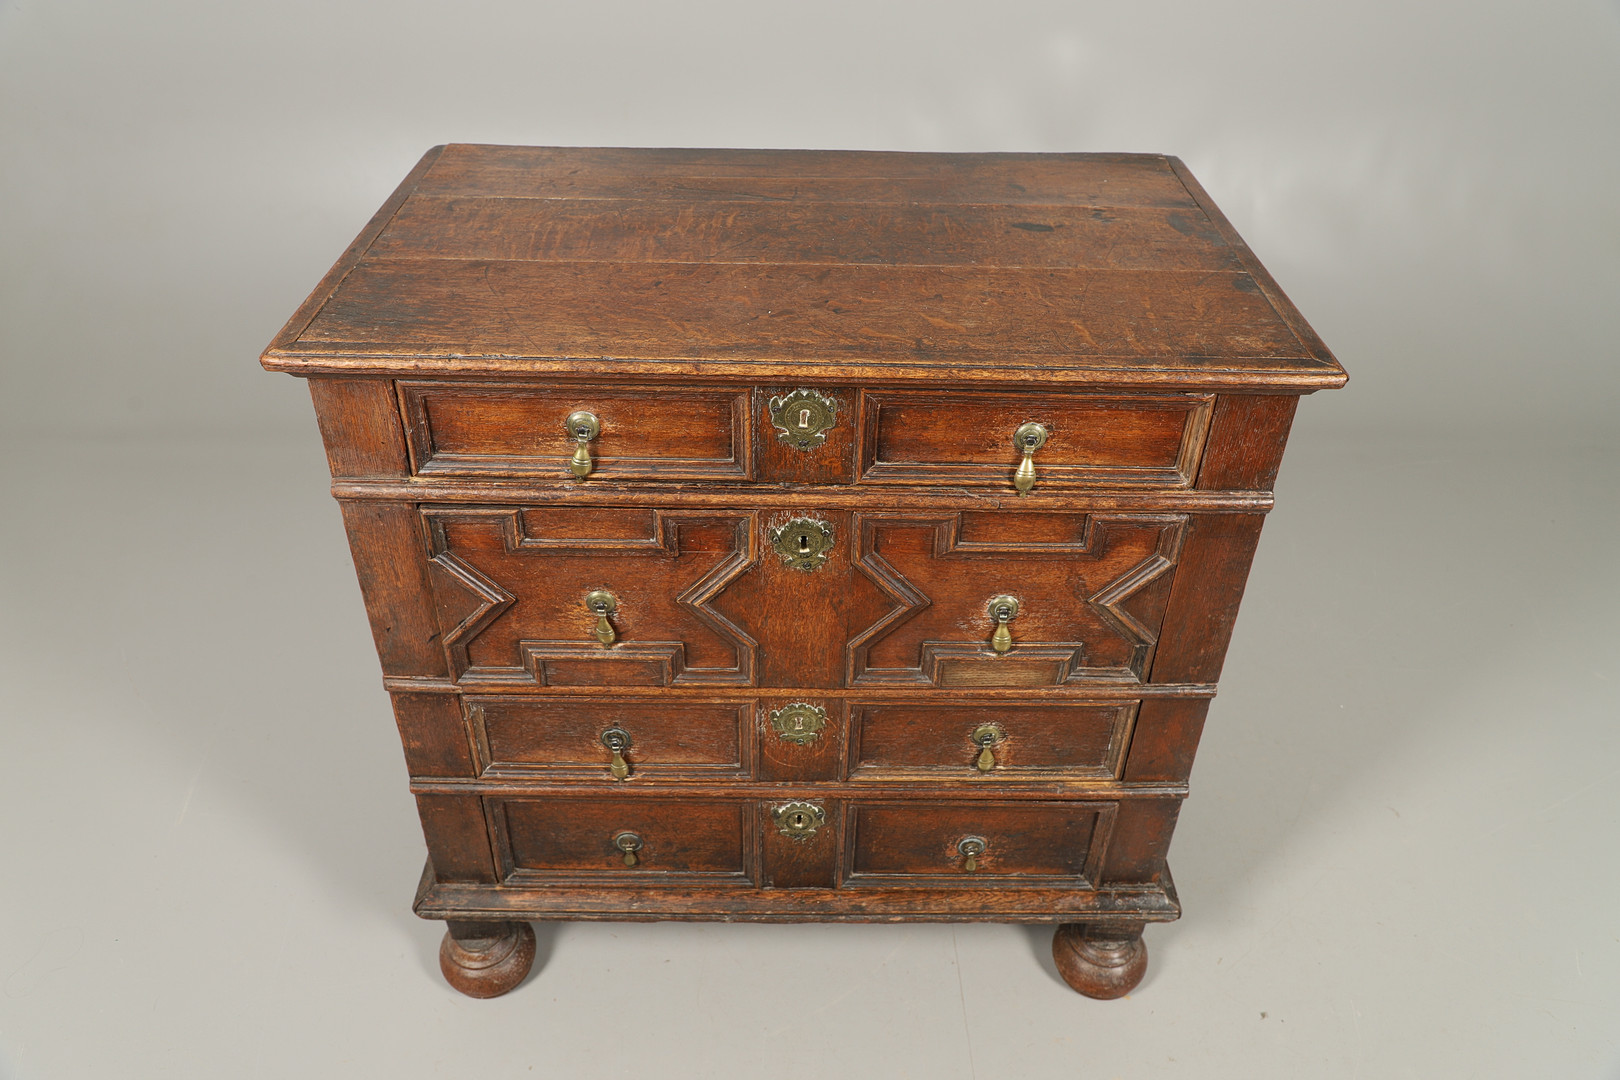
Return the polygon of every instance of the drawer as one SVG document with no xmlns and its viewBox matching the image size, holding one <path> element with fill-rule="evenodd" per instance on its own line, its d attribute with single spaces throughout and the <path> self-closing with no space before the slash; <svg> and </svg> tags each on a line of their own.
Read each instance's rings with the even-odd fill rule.
<svg viewBox="0 0 1620 1080">
<path fill-rule="evenodd" d="M 848 746 L 850 779 L 1053 780 L 1113 780 L 1119 777 L 1139 701 L 1089 702 L 977 701 L 953 699 L 937 702 L 851 702 Z"/>
<path fill-rule="evenodd" d="M 751 759 L 753 700 L 700 702 L 483 695 L 465 698 L 463 705 L 480 775 L 495 778 L 551 777 L 589 780 L 698 779 L 745 776 Z"/>
<path fill-rule="evenodd" d="M 861 514 L 852 527 L 855 565 L 863 576 L 851 604 L 850 627 L 864 627 L 849 641 L 849 686 L 920 685 L 969 691 L 987 687 L 1028 688 L 1108 682 L 1145 682 L 1167 607 L 1187 522 L 1187 515 L 1058 513 L 1005 510 L 928 514 Z"/>
<path fill-rule="evenodd" d="M 991 393 L 886 390 L 863 393 L 860 482 L 995 487 L 1013 493 L 1013 476 L 1023 457 L 1013 434 L 1028 423 L 1045 428 L 1045 441 L 1033 455 L 1037 490 L 1104 485 L 1190 486 L 1195 478 L 1213 406 L 1213 394 L 1176 394 L 1133 396 L 1052 393 Z"/>
<path fill-rule="evenodd" d="M 1115 803 L 1043 802 L 980 802 L 941 804 L 933 801 L 853 802 L 848 809 L 843 881 L 845 886 L 936 885 L 948 880 L 953 885 L 1065 884 L 1083 889 L 1096 879 L 1117 808 Z M 968 870 L 970 853 L 975 867 Z"/>
<path fill-rule="evenodd" d="M 747 390 L 528 385 L 400 381 L 399 390 L 412 468 L 419 475 L 541 478 L 563 482 L 574 480 L 569 466 L 580 444 L 565 423 L 573 413 L 588 412 L 596 418 L 599 430 L 585 445 L 591 459 L 589 481 L 746 480 L 752 476 L 750 415 Z"/>
<path fill-rule="evenodd" d="M 452 674 L 465 686 L 579 686 L 752 685 L 757 641 L 713 604 L 729 583 L 757 561 L 754 539 L 757 515 L 749 511 L 680 511 L 562 506 L 532 508 L 437 506 L 421 508 L 431 558 L 430 572 L 440 636 Z"/>
<path fill-rule="evenodd" d="M 421 506 L 440 643 L 451 674 L 465 689 L 658 686 L 923 686 L 965 690 L 1143 682 L 1150 669 L 1188 520 L 1185 514 L 980 511 L 882 513 L 817 509 L 803 528 L 806 518 L 768 509 L 686 510 L 555 505 L 540 507 Z M 829 545 L 809 572 L 792 566 L 812 534 Z"/>
<path fill-rule="evenodd" d="M 693 878 L 751 881 L 754 862 L 754 804 L 736 800 L 639 798 L 606 799 L 601 798 L 493 798 L 487 802 L 504 880 L 586 878 L 603 883 L 647 884 L 648 879 Z"/>
</svg>

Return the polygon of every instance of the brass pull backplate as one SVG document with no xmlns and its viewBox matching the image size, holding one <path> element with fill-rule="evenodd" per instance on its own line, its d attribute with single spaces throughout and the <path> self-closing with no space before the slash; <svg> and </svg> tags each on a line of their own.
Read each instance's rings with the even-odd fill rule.
<svg viewBox="0 0 1620 1080">
<path fill-rule="evenodd" d="M 802 389 L 770 399 L 769 406 L 772 425 L 777 428 L 777 438 L 797 450 L 807 451 L 822 444 L 826 437 L 826 431 L 835 425 L 839 403 L 813 390 Z"/>
</svg>

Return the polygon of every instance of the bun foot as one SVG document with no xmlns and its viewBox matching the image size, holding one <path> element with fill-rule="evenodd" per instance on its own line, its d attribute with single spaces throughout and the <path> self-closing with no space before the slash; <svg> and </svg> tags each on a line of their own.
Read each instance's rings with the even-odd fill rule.
<svg viewBox="0 0 1620 1080">
<path fill-rule="evenodd" d="M 1097 999 L 1114 999 L 1126 995 L 1140 983 L 1146 972 L 1148 958 L 1140 924 L 1124 926 L 1065 924 L 1058 927 L 1053 938 L 1053 955 L 1057 968 L 1067 984 L 1082 995 Z"/>
<path fill-rule="evenodd" d="M 492 998 L 506 993 L 522 982 L 529 972 L 536 955 L 536 937 L 527 922 L 479 922 L 449 921 L 439 954 L 441 970 L 449 985 L 462 993 L 475 998 Z"/>
</svg>

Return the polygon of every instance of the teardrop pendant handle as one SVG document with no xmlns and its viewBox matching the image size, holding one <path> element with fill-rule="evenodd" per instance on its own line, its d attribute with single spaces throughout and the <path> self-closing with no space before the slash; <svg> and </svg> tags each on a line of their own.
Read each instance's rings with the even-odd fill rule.
<svg viewBox="0 0 1620 1080">
<path fill-rule="evenodd" d="M 617 602 L 613 594 L 604 590 L 594 590 L 586 595 L 584 602 L 587 609 L 597 615 L 594 633 L 598 641 L 605 647 L 613 645 L 617 639 L 616 632 L 608 617 L 617 609 Z"/>
<path fill-rule="evenodd" d="M 1035 452 L 1045 444 L 1049 435 L 1048 429 L 1043 425 L 1031 421 L 1018 426 L 1013 435 L 1013 444 L 1023 455 L 1014 475 L 1014 487 L 1019 495 L 1026 495 L 1034 488 L 1037 478 L 1034 456 Z"/>
<path fill-rule="evenodd" d="M 609 766 L 610 774 L 615 780 L 623 780 L 629 777 L 631 771 L 630 766 L 625 757 L 625 752 L 630 748 L 632 740 L 628 732 L 616 724 L 601 733 L 600 741 L 610 751 L 611 757 Z"/>
<path fill-rule="evenodd" d="M 994 723 L 986 723 L 975 728 L 970 737 L 972 742 L 981 748 L 975 760 L 975 766 L 980 772 L 987 773 L 993 770 L 996 764 L 996 760 L 993 747 L 1005 738 L 1005 733 L 999 725 Z"/>
<path fill-rule="evenodd" d="M 990 642 L 992 650 L 998 654 L 1005 654 L 1012 648 L 1013 642 L 1008 623 L 1017 615 L 1019 608 L 1019 601 L 1011 595 L 997 595 L 988 602 L 988 611 L 996 623 L 995 629 Z"/>
<path fill-rule="evenodd" d="M 637 853 L 643 846 L 642 838 L 636 832 L 626 831 L 616 834 L 613 838 L 614 847 L 623 854 L 623 864 L 627 867 L 635 867 L 638 863 Z"/>
<path fill-rule="evenodd" d="M 600 435 L 601 425 L 599 419 L 591 412 L 580 410 L 569 414 L 565 421 L 565 427 L 571 436 L 577 440 L 577 446 L 570 463 L 570 471 L 575 478 L 583 480 L 593 471 L 594 465 L 588 444 Z"/>
<path fill-rule="evenodd" d="M 976 872 L 978 868 L 978 858 L 984 854 L 987 848 L 987 842 L 984 838 L 977 836 L 967 836 L 960 839 L 957 845 L 957 851 L 964 859 L 963 869 L 970 873 Z"/>
</svg>

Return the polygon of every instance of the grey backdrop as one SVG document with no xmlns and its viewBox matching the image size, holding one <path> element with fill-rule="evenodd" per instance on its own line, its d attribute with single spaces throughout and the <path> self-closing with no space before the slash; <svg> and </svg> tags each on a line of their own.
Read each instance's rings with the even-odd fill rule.
<svg viewBox="0 0 1620 1080">
<path fill-rule="evenodd" d="M 296 386 L 257 374 L 250 360 L 419 155 L 443 140 L 585 145 L 795 146 L 935 150 L 1141 150 L 1181 155 L 1352 372 L 1355 392 L 1314 403 L 1308 423 L 1350 426 L 1607 424 L 1620 382 L 1613 356 L 1619 292 L 1620 3 L 1615 0 L 1363 0 L 1353 5 L 1252 0 L 968 4 L 959 2 L 509 2 L 43 3 L 0 4 L 1 347 L 6 359 L 0 421 L 9 432 L 286 429 L 306 419 Z"/>
<path fill-rule="evenodd" d="M 1620 2 L 1609 0 L 898 2 L 241 2 L 0 2 L 0 854 L 0 1077 L 373 1075 L 754 1076 L 1620 1077 L 1620 822 L 1619 486 Z M 1188 917 L 1148 933 L 1154 967 L 1130 999 L 1102 1006 L 1060 987 L 1040 934 L 1007 927 L 569 926 L 543 930 L 540 973 L 506 999 L 471 1003 L 437 981 L 435 929 L 407 912 L 422 847 L 303 385 L 258 369 L 257 353 L 424 149 L 440 141 L 949 150 L 1141 150 L 1180 154 L 1352 373 L 1349 389 L 1305 401 L 1172 856 Z"/>
</svg>

